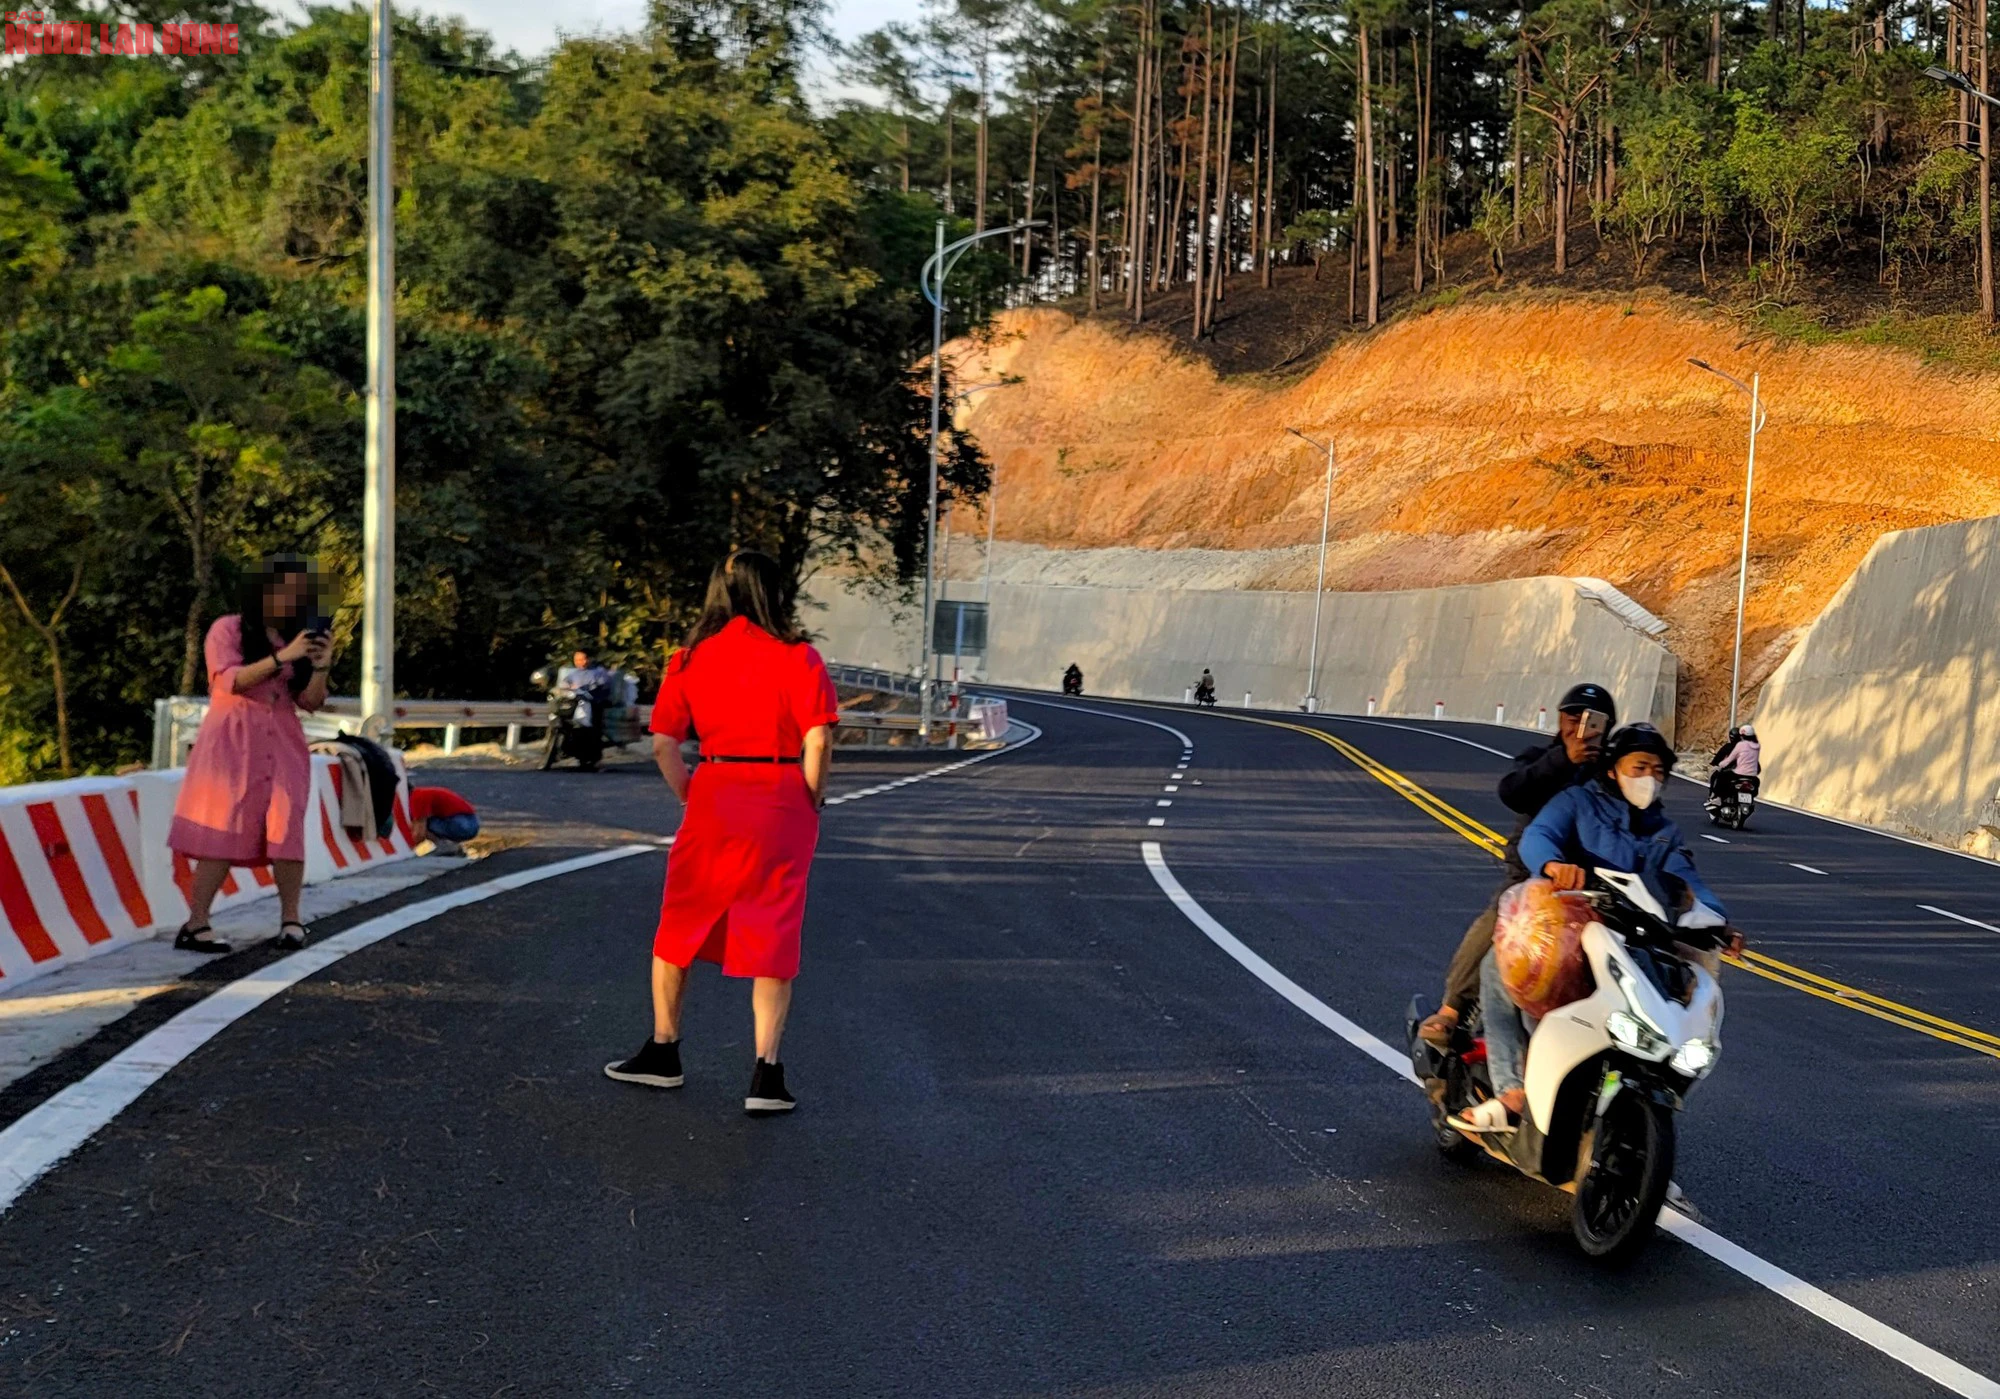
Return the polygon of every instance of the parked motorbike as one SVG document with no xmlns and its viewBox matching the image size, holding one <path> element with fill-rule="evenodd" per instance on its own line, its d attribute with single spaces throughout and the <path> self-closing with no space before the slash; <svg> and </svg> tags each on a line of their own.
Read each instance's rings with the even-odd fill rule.
<svg viewBox="0 0 2000 1399">
<path fill-rule="evenodd" d="M 1689 1091 L 1711 1071 L 1718 1057 L 1723 1000 L 1709 954 L 1724 944 L 1726 926 L 1701 906 L 1675 920 L 1655 893 L 1658 879 L 1597 868 L 1583 893 L 1594 910 L 1581 939 L 1596 985 L 1591 994 L 1542 1018 L 1530 1039 L 1525 1071 L 1527 1110 L 1517 1128 L 1505 1133 L 1469 1133 L 1450 1124 L 1453 1116 L 1492 1096 L 1484 1039 L 1461 1026 L 1447 1049 L 1439 1050 L 1416 1035 L 1430 1008 L 1421 996 L 1411 1000 L 1407 1029 L 1413 1067 L 1431 1099 L 1431 1131 L 1440 1150 L 1453 1159 L 1469 1159 L 1481 1150 L 1530 1177 L 1572 1193 L 1571 1232 L 1586 1255 L 1610 1260 L 1631 1257 L 1650 1240 L 1673 1174 L 1677 1116 Z"/>
<path fill-rule="evenodd" d="M 600 686 L 580 691 L 555 687 L 549 689 L 549 722 L 547 726 L 541 770 L 547 771 L 564 758 L 574 759 L 582 770 L 592 772 L 599 770 L 605 744 L 604 724 L 609 712 L 609 698 Z M 539 686 L 550 686 L 547 670 L 537 670 L 530 679 Z"/>
<path fill-rule="evenodd" d="M 1743 830 L 1755 809 L 1760 783 L 1757 777 L 1731 773 L 1721 778 L 1705 803 L 1705 809 L 1712 824 L 1736 830 Z"/>
</svg>

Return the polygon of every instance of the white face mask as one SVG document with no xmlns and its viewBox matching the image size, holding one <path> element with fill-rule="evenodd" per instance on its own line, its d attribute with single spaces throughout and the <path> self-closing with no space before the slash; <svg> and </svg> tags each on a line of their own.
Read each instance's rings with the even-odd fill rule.
<svg viewBox="0 0 2000 1399">
<path fill-rule="evenodd" d="M 1649 776 L 1631 777 L 1617 775 L 1616 780 L 1622 795 L 1635 808 L 1641 810 L 1650 808 L 1657 799 L 1660 784 L 1659 779 Z"/>
</svg>

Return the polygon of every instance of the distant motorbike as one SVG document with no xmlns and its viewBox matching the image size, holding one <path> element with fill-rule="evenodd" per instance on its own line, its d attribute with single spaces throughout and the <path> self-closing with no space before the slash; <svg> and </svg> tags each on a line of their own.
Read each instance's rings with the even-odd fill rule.
<svg viewBox="0 0 2000 1399">
<path fill-rule="evenodd" d="M 1083 678 L 1081 672 L 1073 668 L 1062 677 L 1062 693 L 1066 696 L 1081 696 L 1083 692 Z"/>
<path fill-rule="evenodd" d="M 609 698 L 601 686 L 578 690 L 556 687 L 549 689 L 549 723 L 547 727 L 541 770 L 547 771 L 564 758 L 574 759 L 582 770 L 593 773 L 599 769 L 605 744 L 604 725 L 609 713 Z M 538 670 L 532 678 L 537 685 L 549 686 L 548 671 Z"/>
<path fill-rule="evenodd" d="M 1726 926 L 1704 909 L 1672 919 L 1642 876 L 1596 869 L 1585 892 L 1594 912 L 1581 941 L 1596 984 L 1591 994 L 1542 1018 L 1531 1038 L 1526 1064 L 1527 1110 L 1517 1128 L 1503 1134 L 1469 1134 L 1450 1124 L 1453 1116 L 1493 1095 L 1483 1039 L 1460 1025 L 1447 1049 L 1437 1049 L 1416 1033 L 1430 1009 L 1422 996 L 1411 1000 L 1407 1028 L 1412 1067 L 1431 1100 L 1431 1132 L 1447 1157 L 1466 1160 L 1481 1150 L 1534 1179 L 1573 1193 L 1572 1232 L 1586 1255 L 1609 1259 L 1631 1256 L 1649 1241 L 1669 1187 L 1675 1159 L 1676 1117 L 1689 1091 L 1709 1073 L 1718 1057 L 1723 1001 L 1717 977 L 1701 962 L 1728 936 Z"/>
<path fill-rule="evenodd" d="M 1704 805 L 1712 825 L 1737 830 L 1743 830 L 1756 808 L 1756 798 L 1760 788 L 1759 777 L 1730 773 L 1720 777 Z"/>
<path fill-rule="evenodd" d="M 1216 694 L 1214 685 L 1204 682 L 1196 685 L 1194 692 L 1194 702 L 1199 706 L 1206 706 L 1213 707 L 1216 702 Z"/>
</svg>

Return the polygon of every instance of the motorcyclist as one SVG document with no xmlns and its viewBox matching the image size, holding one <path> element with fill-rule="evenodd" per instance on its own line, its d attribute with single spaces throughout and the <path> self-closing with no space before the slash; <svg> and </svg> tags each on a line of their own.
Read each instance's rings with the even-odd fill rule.
<svg viewBox="0 0 2000 1399">
<path fill-rule="evenodd" d="M 1572 686 L 1559 700 L 1557 738 L 1522 750 L 1498 785 L 1498 797 L 1518 817 L 1505 849 L 1505 876 L 1480 914 L 1473 920 L 1449 964 L 1442 1007 L 1419 1026 L 1419 1035 L 1436 1046 L 1446 1047 L 1456 1026 L 1469 1017 L 1480 998 L 1480 965 L 1490 949 L 1500 893 L 1530 876 L 1517 850 L 1523 831 L 1551 799 L 1574 784 L 1594 774 L 1604 738 L 1618 716 L 1614 699 L 1604 687 L 1589 682 Z"/>
<path fill-rule="evenodd" d="M 1082 694 L 1083 674 L 1078 665 L 1072 662 L 1063 673 L 1063 692 L 1067 694 Z"/>
<path fill-rule="evenodd" d="M 608 693 L 614 681 L 613 672 L 595 662 L 587 650 L 579 649 L 573 653 L 571 665 L 560 668 L 557 678 L 557 689 L 584 693 Z"/>
<path fill-rule="evenodd" d="M 1673 747 L 1652 724 L 1637 721 L 1612 733 L 1595 779 L 1576 783 L 1553 798 L 1519 837 L 1519 852 L 1523 864 L 1562 891 L 1582 889 L 1593 866 L 1633 874 L 1653 865 L 1680 882 L 1694 901 L 1725 922 L 1728 915 L 1724 904 L 1702 880 L 1681 831 L 1660 805 L 1660 793 L 1677 759 Z M 1495 955 L 1489 950 L 1481 965 L 1483 1021 L 1489 1071 L 1495 1096 L 1453 1121 L 1469 1131 L 1508 1131 L 1526 1108 L 1523 1072 L 1531 1027 L 1506 993 Z M 1732 932 L 1731 951 L 1740 950 L 1740 935 Z"/>
<path fill-rule="evenodd" d="M 1205 667 L 1194 689 L 1194 695 L 1196 703 L 1212 703 L 1215 695 L 1215 682 L 1211 671 Z"/>
<path fill-rule="evenodd" d="M 1721 798 L 1726 794 L 1727 784 L 1736 778 L 1748 779 L 1743 786 L 1754 793 L 1759 787 L 1761 768 L 1761 747 L 1752 724 L 1745 724 L 1732 730 L 1711 760 L 1710 797 Z"/>
</svg>

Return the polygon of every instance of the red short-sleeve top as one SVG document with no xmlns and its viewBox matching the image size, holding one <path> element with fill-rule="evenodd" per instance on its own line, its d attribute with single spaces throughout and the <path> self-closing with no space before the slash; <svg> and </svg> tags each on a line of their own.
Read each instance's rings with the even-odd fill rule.
<svg viewBox="0 0 2000 1399">
<path fill-rule="evenodd" d="M 651 716 L 650 731 L 681 740 L 696 738 L 707 756 L 798 758 L 802 750 L 804 734 L 812 728 L 838 723 L 838 704 L 833 682 L 819 653 L 807 643 L 784 643 L 740 616 L 694 648 L 677 652 L 671 659 Z"/>
</svg>

